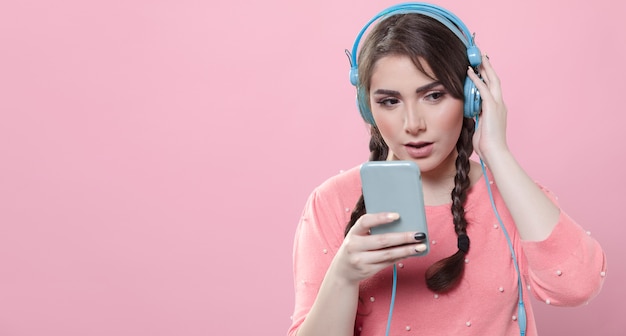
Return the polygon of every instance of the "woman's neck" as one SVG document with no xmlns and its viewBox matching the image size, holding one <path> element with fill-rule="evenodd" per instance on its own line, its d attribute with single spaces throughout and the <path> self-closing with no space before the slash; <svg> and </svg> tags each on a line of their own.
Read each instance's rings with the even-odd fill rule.
<svg viewBox="0 0 626 336">
<path fill-rule="evenodd" d="M 428 172 L 422 173 L 422 179 L 424 199 L 426 205 L 431 206 L 446 204 L 451 203 L 451 192 L 455 186 L 456 166 L 456 155 L 452 156 L 444 162 L 436 169 Z M 479 180 L 482 175 L 481 169 L 479 164 L 472 160 L 470 160 L 470 169 L 469 173 L 470 187 L 474 185 Z"/>
</svg>

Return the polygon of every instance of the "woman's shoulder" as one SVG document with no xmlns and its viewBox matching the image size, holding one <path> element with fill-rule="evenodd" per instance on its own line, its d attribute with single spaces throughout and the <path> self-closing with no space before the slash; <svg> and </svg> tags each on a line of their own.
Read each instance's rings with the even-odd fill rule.
<svg viewBox="0 0 626 336">
<path fill-rule="evenodd" d="M 315 216 L 327 218 L 324 222 L 335 219 L 340 223 L 345 224 L 349 219 L 349 217 L 361 194 L 360 170 L 358 166 L 342 171 L 337 174 L 328 178 L 314 189 L 309 197 L 308 203 L 307 207 L 315 212 Z"/>
<path fill-rule="evenodd" d="M 361 194 L 360 164 L 347 170 L 340 170 L 339 173 L 328 178 L 318 186 L 315 190 L 318 193 L 326 195 L 335 195 L 339 196 L 344 195 Z"/>
</svg>

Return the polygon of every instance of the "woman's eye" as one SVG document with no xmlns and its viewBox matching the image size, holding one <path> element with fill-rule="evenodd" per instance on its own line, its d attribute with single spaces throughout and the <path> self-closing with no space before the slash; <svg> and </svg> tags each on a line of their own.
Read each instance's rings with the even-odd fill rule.
<svg viewBox="0 0 626 336">
<path fill-rule="evenodd" d="M 399 101 L 398 99 L 394 98 L 385 98 L 378 101 L 379 106 L 380 105 L 390 107 L 398 103 Z"/>
<path fill-rule="evenodd" d="M 434 91 L 436 92 L 432 92 L 425 96 L 426 99 L 432 101 L 436 101 L 441 99 L 445 94 L 445 92 L 443 91 Z"/>
</svg>

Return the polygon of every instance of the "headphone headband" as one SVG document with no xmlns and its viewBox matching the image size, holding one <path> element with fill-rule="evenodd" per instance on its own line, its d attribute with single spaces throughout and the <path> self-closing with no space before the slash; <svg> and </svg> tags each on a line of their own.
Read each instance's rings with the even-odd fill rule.
<svg viewBox="0 0 626 336">
<path fill-rule="evenodd" d="M 358 85 L 358 65 L 357 54 L 361 39 L 365 32 L 373 23 L 379 19 L 399 14 L 416 13 L 428 16 L 440 22 L 450 29 L 465 45 L 467 49 L 469 61 L 472 67 L 477 67 L 481 62 L 481 57 L 480 52 L 474 43 L 473 35 L 462 21 L 456 15 L 445 9 L 436 5 L 426 3 L 414 2 L 408 2 L 390 7 L 380 12 L 368 21 L 358 34 L 353 45 L 351 53 L 348 55 L 351 65 L 350 81 L 354 86 Z"/>
<path fill-rule="evenodd" d="M 377 20 L 391 16 L 400 14 L 415 13 L 424 15 L 432 18 L 444 25 L 460 39 L 466 47 L 468 60 L 470 65 L 475 68 L 479 66 L 482 61 L 480 51 L 475 44 L 473 35 L 466 26 L 456 15 L 445 9 L 433 4 L 417 2 L 408 2 L 389 7 L 380 12 L 368 21 L 358 34 L 353 45 L 351 52 L 346 51 L 351 66 L 349 75 L 351 84 L 357 87 L 357 95 L 361 94 L 363 90 L 360 86 L 358 75 L 358 62 L 357 55 L 360 42 L 367 29 Z M 465 97 L 464 106 L 464 116 L 471 117 L 478 115 L 480 108 L 480 95 L 474 84 L 467 77 L 464 86 L 464 93 Z M 373 125 L 375 124 L 368 106 L 363 97 L 357 97 L 357 104 L 362 115 L 367 122 Z"/>
</svg>

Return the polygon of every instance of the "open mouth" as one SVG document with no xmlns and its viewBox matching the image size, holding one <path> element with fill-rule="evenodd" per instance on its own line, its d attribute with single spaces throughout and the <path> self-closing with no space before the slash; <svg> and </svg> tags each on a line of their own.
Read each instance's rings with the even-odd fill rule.
<svg viewBox="0 0 626 336">
<path fill-rule="evenodd" d="M 407 143 L 406 146 L 416 148 L 422 148 L 432 143 L 426 142 L 420 142 L 418 143 Z"/>
<path fill-rule="evenodd" d="M 413 142 L 405 144 L 405 148 L 407 153 L 411 158 L 416 159 L 424 158 L 430 156 L 433 151 L 433 142 Z"/>
</svg>

